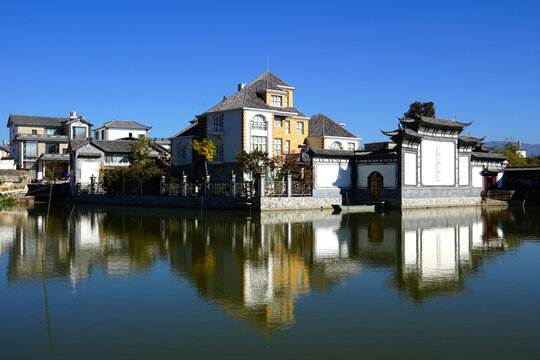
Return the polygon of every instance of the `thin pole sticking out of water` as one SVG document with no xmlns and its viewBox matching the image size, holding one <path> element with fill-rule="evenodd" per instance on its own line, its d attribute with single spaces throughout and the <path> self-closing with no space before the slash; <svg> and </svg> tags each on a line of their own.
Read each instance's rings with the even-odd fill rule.
<svg viewBox="0 0 540 360">
<path fill-rule="evenodd" d="M 47 242 L 47 233 L 49 218 L 50 207 L 52 195 L 52 191 L 54 183 L 54 168 L 53 166 L 52 177 L 52 182 L 50 186 L 50 190 L 49 195 L 47 212 L 45 226 L 43 243 L 42 258 L 42 263 L 44 263 L 45 259 L 46 248 Z"/>
</svg>

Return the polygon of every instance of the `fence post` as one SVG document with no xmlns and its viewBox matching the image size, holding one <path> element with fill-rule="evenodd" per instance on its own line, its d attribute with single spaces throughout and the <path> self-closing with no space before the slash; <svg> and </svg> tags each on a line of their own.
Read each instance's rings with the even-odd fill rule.
<svg viewBox="0 0 540 360">
<path fill-rule="evenodd" d="M 164 195 L 165 185 L 165 175 L 161 175 L 160 186 L 159 194 L 162 195 Z"/>
<path fill-rule="evenodd" d="M 90 178 L 91 182 L 91 194 L 94 195 L 95 191 L 95 181 L 96 179 L 94 175 L 93 174 Z"/>
<path fill-rule="evenodd" d="M 206 175 L 204 178 L 203 187 L 203 196 L 207 196 L 208 194 L 210 179 L 210 175 Z"/>
<path fill-rule="evenodd" d="M 236 175 L 235 175 L 233 170 L 231 170 L 231 172 L 229 182 L 229 195 L 232 197 L 236 196 L 235 191 Z"/>
<path fill-rule="evenodd" d="M 122 195 L 125 195 L 126 191 L 125 190 L 125 179 L 122 179 Z"/>
<path fill-rule="evenodd" d="M 186 190 L 187 184 L 187 176 L 183 171 L 182 173 L 180 185 L 180 195 L 182 196 L 186 196 L 187 192 Z"/>
<path fill-rule="evenodd" d="M 286 195 L 287 197 L 291 197 L 292 195 L 292 174 L 288 173 L 286 176 Z"/>
<path fill-rule="evenodd" d="M 143 180 L 141 177 L 140 182 L 140 194 L 142 197 L 143 193 Z"/>
<path fill-rule="evenodd" d="M 259 197 L 264 197 L 265 195 L 265 175 L 263 174 L 257 174 L 257 194 L 255 194 Z"/>
</svg>

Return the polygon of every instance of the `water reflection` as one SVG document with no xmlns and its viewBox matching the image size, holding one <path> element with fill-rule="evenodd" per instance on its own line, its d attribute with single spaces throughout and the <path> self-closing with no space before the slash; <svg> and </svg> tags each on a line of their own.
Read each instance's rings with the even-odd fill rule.
<svg viewBox="0 0 540 360">
<path fill-rule="evenodd" d="M 70 208 L 60 206 L 53 209 L 50 221 L 45 264 L 48 280 L 69 282 L 75 292 L 81 282 L 85 281 L 98 271 L 109 277 L 137 277 L 153 269 L 158 261 L 168 265 L 173 273 L 188 280 L 201 297 L 215 304 L 233 316 L 245 320 L 264 331 L 287 328 L 295 323 L 295 306 L 300 298 L 311 292 L 330 291 L 357 273 L 383 268 L 389 275 L 388 284 L 401 295 L 420 303 L 431 297 L 457 293 L 466 287 L 466 277 L 479 271 L 484 258 L 505 252 L 513 246 L 518 246 L 523 237 L 540 233 L 537 213 L 522 214 L 518 211 L 483 211 L 477 208 L 429 210 L 390 211 L 383 214 L 353 214 L 341 217 L 325 212 L 279 213 L 250 215 L 220 212 L 199 213 L 165 209 L 77 207 L 69 220 Z M 0 212 L 0 262 L 7 262 L 7 278 L 9 283 L 29 283 L 42 281 L 41 253 L 46 208 L 37 206 Z"/>
</svg>

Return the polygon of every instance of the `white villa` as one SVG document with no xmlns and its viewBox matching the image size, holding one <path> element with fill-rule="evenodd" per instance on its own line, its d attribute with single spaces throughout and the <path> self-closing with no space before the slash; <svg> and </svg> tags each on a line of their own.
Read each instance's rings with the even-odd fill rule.
<svg viewBox="0 0 540 360">
<path fill-rule="evenodd" d="M 148 133 L 151 128 L 150 126 L 147 126 L 134 121 L 113 120 L 106 123 L 94 129 L 94 138 L 97 140 L 114 140 L 126 138 L 131 138 L 148 137 Z"/>
</svg>

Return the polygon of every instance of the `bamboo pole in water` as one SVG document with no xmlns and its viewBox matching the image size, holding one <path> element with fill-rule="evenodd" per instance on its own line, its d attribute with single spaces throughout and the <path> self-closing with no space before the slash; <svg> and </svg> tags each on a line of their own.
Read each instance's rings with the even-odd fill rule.
<svg viewBox="0 0 540 360">
<path fill-rule="evenodd" d="M 50 186 L 50 190 L 49 195 L 47 212 L 45 226 L 43 238 L 42 260 L 42 263 L 44 263 L 45 259 L 46 248 L 47 242 L 47 232 L 49 219 L 50 207 L 52 195 L 52 191 L 54 183 L 54 168 L 53 166 L 52 177 L 52 182 Z"/>
</svg>

